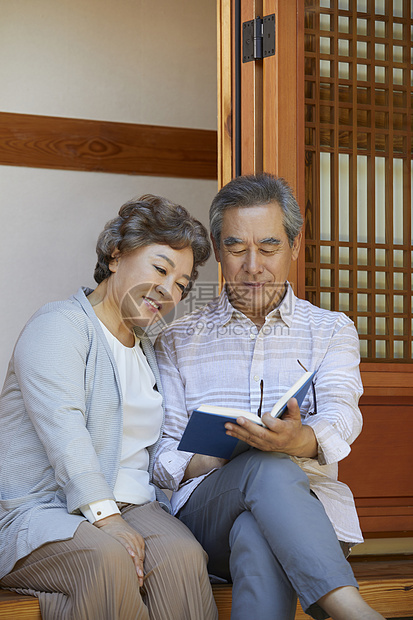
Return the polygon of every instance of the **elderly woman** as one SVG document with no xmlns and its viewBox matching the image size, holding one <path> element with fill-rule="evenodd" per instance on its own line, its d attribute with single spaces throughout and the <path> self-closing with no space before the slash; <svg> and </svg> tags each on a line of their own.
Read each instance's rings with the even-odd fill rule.
<svg viewBox="0 0 413 620">
<path fill-rule="evenodd" d="M 106 225 L 97 242 L 98 262 L 94 273 L 98 286 L 93 290 L 83 288 L 67 300 L 45 305 L 28 321 L 16 344 L 0 400 L 0 586 L 38 596 L 43 620 L 211 619 L 218 617 L 207 577 L 205 553 L 184 525 L 161 508 L 168 500 L 151 482 L 153 455 L 161 435 L 163 423 L 162 392 L 152 347 L 143 330 L 169 312 L 188 292 L 197 275 L 197 267 L 208 259 L 210 248 L 205 228 L 182 207 L 159 197 L 147 195 L 122 205 L 118 216 Z"/>
</svg>

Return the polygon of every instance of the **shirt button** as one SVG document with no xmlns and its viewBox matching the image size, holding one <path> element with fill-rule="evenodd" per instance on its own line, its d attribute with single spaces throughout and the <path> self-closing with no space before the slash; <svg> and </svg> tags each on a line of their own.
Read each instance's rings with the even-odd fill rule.
<svg viewBox="0 0 413 620">
<path fill-rule="evenodd" d="M 256 334 L 250 333 L 250 339 L 255 339 L 256 338 Z"/>
<path fill-rule="evenodd" d="M 100 516 L 102 514 L 101 511 L 97 511 L 97 515 Z"/>
<path fill-rule="evenodd" d="M 254 381 L 258 382 L 259 381 L 259 377 L 260 376 L 256 375 L 252 378 L 254 378 Z"/>
</svg>

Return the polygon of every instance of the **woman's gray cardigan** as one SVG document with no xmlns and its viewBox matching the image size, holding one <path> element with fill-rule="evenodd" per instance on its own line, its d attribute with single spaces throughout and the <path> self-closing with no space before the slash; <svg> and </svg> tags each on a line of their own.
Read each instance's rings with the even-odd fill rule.
<svg viewBox="0 0 413 620">
<path fill-rule="evenodd" d="M 0 398 L 0 578 L 11 571 L 17 561 L 45 543 L 71 538 L 84 518 L 79 511 L 79 506 L 106 498 L 112 498 L 120 461 L 122 438 L 122 398 L 118 373 L 112 353 L 95 313 L 86 297 L 91 289 L 80 289 L 77 293 L 65 301 L 50 303 L 40 309 L 28 322 L 17 341 Z M 140 332 L 142 346 L 161 392 L 160 380 L 151 341 Z M 153 458 L 162 430 L 157 443 L 151 446 L 149 472 L 152 477 Z M 168 499 L 156 488 L 158 499 L 167 507 Z"/>
</svg>

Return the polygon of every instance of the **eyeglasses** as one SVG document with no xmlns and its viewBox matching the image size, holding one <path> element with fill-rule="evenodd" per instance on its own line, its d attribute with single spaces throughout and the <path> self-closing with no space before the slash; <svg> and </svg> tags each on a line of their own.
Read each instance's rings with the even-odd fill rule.
<svg viewBox="0 0 413 620">
<path fill-rule="evenodd" d="M 312 388 L 313 397 L 314 407 L 314 411 L 312 412 L 308 412 L 308 415 L 316 415 L 317 413 L 317 404 L 315 386 L 313 379 L 311 382 Z M 301 362 L 297 359 L 298 364 L 303 368 L 305 372 L 309 372 L 307 370 Z"/>
<path fill-rule="evenodd" d="M 314 407 L 314 411 L 312 412 L 308 412 L 308 415 L 316 415 L 317 413 L 317 404 L 315 386 L 313 379 L 311 383 L 312 387 L 313 399 Z M 260 384 L 261 395 L 260 396 L 260 402 L 259 407 L 257 411 L 257 417 L 261 417 L 262 406 L 263 398 L 263 394 L 264 384 L 263 379 L 261 379 Z M 302 363 L 298 360 L 297 359 L 298 364 L 303 368 L 305 372 L 309 372 L 307 370 Z"/>
</svg>

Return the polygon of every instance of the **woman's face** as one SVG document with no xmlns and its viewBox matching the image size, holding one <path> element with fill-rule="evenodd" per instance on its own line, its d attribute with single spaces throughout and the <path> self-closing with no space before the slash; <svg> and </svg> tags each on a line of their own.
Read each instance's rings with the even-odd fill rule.
<svg viewBox="0 0 413 620">
<path fill-rule="evenodd" d="M 112 272 L 108 282 L 108 288 L 114 301 L 118 307 L 124 322 L 130 329 L 134 326 L 147 327 L 171 311 L 181 299 L 183 293 L 189 282 L 193 266 L 193 253 L 190 247 L 178 250 L 174 249 L 167 245 L 154 244 L 145 246 L 124 254 L 115 251 L 109 267 Z"/>
</svg>

